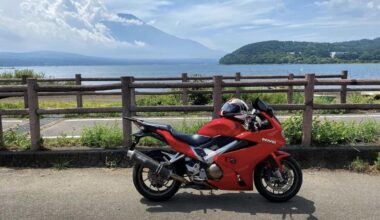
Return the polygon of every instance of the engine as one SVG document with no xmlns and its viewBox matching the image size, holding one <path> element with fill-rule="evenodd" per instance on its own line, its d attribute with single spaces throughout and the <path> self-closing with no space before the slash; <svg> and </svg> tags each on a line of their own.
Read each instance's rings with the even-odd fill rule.
<svg viewBox="0 0 380 220">
<path fill-rule="evenodd" d="M 223 175 L 223 173 L 219 166 L 216 164 L 214 163 L 210 165 L 207 169 L 207 176 L 212 179 L 217 180 L 221 179 Z"/>
<path fill-rule="evenodd" d="M 222 170 L 220 168 L 217 164 L 214 163 L 209 166 L 206 165 L 208 164 L 198 162 L 191 160 L 192 161 L 187 161 L 186 167 L 189 175 L 193 180 L 198 181 L 205 181 L 208 179 L 218 180 L 222 178 L 223 174 Z"/>
</svg>

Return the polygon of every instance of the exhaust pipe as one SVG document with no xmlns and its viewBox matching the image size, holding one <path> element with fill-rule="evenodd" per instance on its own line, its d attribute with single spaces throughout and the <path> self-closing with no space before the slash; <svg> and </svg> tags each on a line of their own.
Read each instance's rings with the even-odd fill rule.
<svg viewBox="0 0 380 220">
<path fill-rule="evenodd" d="M 127 155 L 129 158 L 137 163 L 142 165 L 152 170 L 158 175 L 166 179 L 171 178 L 175 180 L 179 181 L 183 183 L 188 183 L 188 182 L 184 177 L 177 175 L 172 172 L 172 170 L 168 169 L 158 162 L 150 157 L 136 150 L 128 150 Z"/>
</svg>

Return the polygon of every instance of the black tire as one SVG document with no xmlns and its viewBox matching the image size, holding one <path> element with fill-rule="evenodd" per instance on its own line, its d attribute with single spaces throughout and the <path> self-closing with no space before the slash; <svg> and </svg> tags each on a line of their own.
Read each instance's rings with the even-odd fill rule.
<svg viewBox="0 0 380 220">
<path fill-rule="evenodd" d="M 282 194 L 276 194 L 267 190 L 265 184 L 264 186 L 263 180 L 264 182 L 266 177 L 265 175 L 271 172 L 271 168 L 267 168 L 266 163 L 261 163 L 256 167 L 254 175 L 254 180 L 255 186 L 257 190 L 261 195 L 267 199 L 272 202 L 286 202 L 297 194 L 301 187 L 303 178 L 302 175 L 302 171 L 299 165 L 293 157 L 287 157 L 282 159 L 282 163 L 288 170 L 292 170 L 294 177 L 293 182 L 289 188 Z M 288 179 L 285 181 L 289 181 Z"/>
<path fill-rule="evenodd" d="M 135 164 L 134 168 L 133 169 L 133 182 L 135 187 L 140 194 L 147 199 L 153 201 L 165 201 L 171 198 L 179 189 L 181 185 L 181 182 L 170 179 L 169 181 L 172 181 L 172 184 L 166 190 L 160 191 L 153 191 L 150 187 L 146 185 L 143 179 L 143 172 L 144 168 L 147 169 L 139 164 Z M 160 152 L 150 152 L 149 156 L 158 161 L 163 161 L 163 159 L 165 155 Z"/>
</svg>

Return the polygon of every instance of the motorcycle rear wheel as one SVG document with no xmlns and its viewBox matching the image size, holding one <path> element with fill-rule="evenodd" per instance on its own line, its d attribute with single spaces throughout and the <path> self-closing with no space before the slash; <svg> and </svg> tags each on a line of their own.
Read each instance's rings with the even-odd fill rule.
<svg viewBox="0 0 380 220">
<path fill-rule="evenodd" d="M 302 173 L 301 169 L 299 165 L 294 158 L 290 157 L 286 157 L 281 160 L 285 171 L 281 172 L 284 179 L 283 183 L 279 181 L 274 174 L 275 169 L 273 167 L 269 167 L 268 164 L 262 163 L 257 166 L 255 170 L 254 176 L 254 180 L 255 186 L 257 190 L 261 195 L 267 199 L 272 202 L 286 202 L 297 194 L 301 187 L 302 183 Z"/>
<path fill-rule="evenodd" d="M 179 189 L 182 183 L 172 179 L 166 179 L 166 180 L 162 178 L 156 174 L 151 170 L 139 164 L 135 164 L 133 168 L 133 182 L 135 187 L 140 194 L 147 199 L 153 201 L 165 201 L 171 198 Z M 164 161 L 165 155 L 160 152 L 154 152 L 154 155 L 149 155 L 157 161 Z"/>
</svg>

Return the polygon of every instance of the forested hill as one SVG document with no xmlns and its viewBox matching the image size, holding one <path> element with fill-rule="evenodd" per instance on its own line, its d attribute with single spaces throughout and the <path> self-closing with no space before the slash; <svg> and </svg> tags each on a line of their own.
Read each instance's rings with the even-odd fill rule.
<svg viewBox="0 0 380 220">
<path fill-rule="evenodd" d="M 242 47 L 231 53 L 226 55 L 219 60 L 220 64 L 272 64 L 295 63 L 317 64 L 322 63 L 375 63 L 380 62 L 380 37 L 373 40 L 362 39 L 364 40 L 330 43 L 301 42 L 291 41 L 267 41 L 249 44 Z"/>
</svg>

